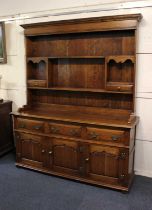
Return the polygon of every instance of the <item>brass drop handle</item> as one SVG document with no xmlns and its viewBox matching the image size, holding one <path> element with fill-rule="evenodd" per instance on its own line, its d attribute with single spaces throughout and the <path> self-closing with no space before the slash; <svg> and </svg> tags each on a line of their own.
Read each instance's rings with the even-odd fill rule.
<svg viewBox="0 0 152 210">
<path fill-rule="evenodd" d="M 32 129 L 39 130 L 40 130 L 42 126 L 41 125 L 37 125 L 32 127 L 34 128 Z"/>
<path fill-rule="evenodd" d="M 18 126 L 21 128 L 26 128 L 26 125 L 23 123 Z"/>
<path fill-rule="evenodd" d="M 111 138 L 113 141 L 117 141 L 119 138 L 119 136 L 113 135 L 112 134 Z"/>
<path fill-rule="evenodd" d="M 89 160 L 89 158 L 86 158 L 85 161 L 88 162 Z"/>
<path fill-rule="evenodd" d="M 92 132 L 89 134 L 91 140 L 92 139 L 98 139 L 96 138 L 100 135 L 95 133 L 96 132 Z"/>
<path fill-rule="evenodd" d="M 120 92 L 120 88 L 121 89 L 119 85 L 117 88 Z"/>
<path fill-rule="evenodd" d="M 52 155 L 53 151 L 49 151 L 49 155 Z"/>
<path fill-rule="evenodd" d="M 46 151 L 44 149 L 40 152 L 44 153 Z"/>
<path fill-rule="evenodd" d="M 60 131 L 59 128 L 55 127 L 54 128 L 52 125 L 51 130 L 53 133 L 58 133 Z"/>
<path fill-rule="evenodd" d="M 75 136 L 79 135 L 78 134 L 78 131 L 75 129 L 71 129 L 70 131 L 70 135 Z"/>
</svg>

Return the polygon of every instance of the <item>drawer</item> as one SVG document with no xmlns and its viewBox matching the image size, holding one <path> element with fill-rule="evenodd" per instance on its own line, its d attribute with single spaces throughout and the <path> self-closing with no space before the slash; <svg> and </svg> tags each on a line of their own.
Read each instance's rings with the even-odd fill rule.
<svg viewBox="0 0 152 210">
<path fill-rule="evenodd" d="M 126 132 L 122 130 L 116 130 L 108 129 L 92 128 L 87 128 L 87 139 L 92 140 L 102 141 L 106 141 L 114 143 L 124 143 L 125 145 L 128 144 L 129 138 L 127 141 L 126 136 Z"/>
<path fill-rule="evenodd" d="M 29 80 L 27 81 L 28 87 L 46 87 L 46 80 Z"/>
<path fill-rule="evenodd" d="M 53 134 L 68 136 L 73 137 L 81 137 L 81 127 L 79 126 L 71 125 L 63 124 L 53 123 L 49 123 L 49 132 Z"/>
<path fill-rule="evenodd" d="M 28 140 L 32 141 L 41 142 L 43 139 L 43 137 L 35 135 L 28 134 L 22 133 L 20 133 L 16 136 L 20 136 L 18 137 L 22 140 Z"/>
<path fill-rule="evenodd" d="M 111 85 L 113 84 L 107 84 L 106 87 L 107 90 L 112 91 L 117 91 L 128 92 L 126 91 L 131 92 L 133 91 L 133 85 L 124 85 L 126 84 L 122 85 L 117 84 L 113 85 L 115 84 Z"/>
<path fill-rule="evenodd" d="M 17 128 L 18 129 L 23 129 L 30 130 L 36 132 L 44 132 L 44 122 L 35 120 L 31 120 L 27 119 L 17 118 L 17 124 L 16 122 Z"/>
</svg>

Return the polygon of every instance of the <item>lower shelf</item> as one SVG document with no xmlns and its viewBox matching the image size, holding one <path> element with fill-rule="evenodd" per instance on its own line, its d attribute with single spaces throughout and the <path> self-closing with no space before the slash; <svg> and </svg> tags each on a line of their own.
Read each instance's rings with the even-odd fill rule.
<svg viewBox="0 0 152 210">
<path fill-rule="evenodd" d="M 74 176 L 60 173 L 45 169 L 44 168 L 42 169 L 32 166 L 31 166 L 24 164 L 20 163 L 16 163 L 17 168 L 18 167 L 21 167 L 29 169 L 40 172 L 47 174 L 48 174 L 61 177 L 62 178 L 70 179 L 71 180 L 78 181 L 94 185 L 104 187 L 110 188 L 126 192 L 128 192 L 132 183 L 133 178 L 133 174 L 130 180 L 129 186 L 127 187 L 122 186 L 118 185 L 107 184 L 106 182 L 106 184 L 100 181 L 100 182 L 88 179 L 81 177 Z"/>
</svg>

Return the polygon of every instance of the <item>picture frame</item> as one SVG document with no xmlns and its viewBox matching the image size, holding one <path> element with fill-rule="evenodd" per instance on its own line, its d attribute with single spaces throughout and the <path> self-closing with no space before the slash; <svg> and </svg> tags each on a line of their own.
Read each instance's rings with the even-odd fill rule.
<svg viewBox="0 0 152 210">
<path fill-rule="evenodd" d="M 0 65 L 2 63 L 6 63 L 7 62 L 6 47 L 5 31 L 5 23 L 4 22 L 0 22 Z"/>
</svg>

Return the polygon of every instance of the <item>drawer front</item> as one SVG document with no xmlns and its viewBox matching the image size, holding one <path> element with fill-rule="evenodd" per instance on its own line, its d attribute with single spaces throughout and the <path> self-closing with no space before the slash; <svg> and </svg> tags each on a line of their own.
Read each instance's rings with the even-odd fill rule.
<svg viewBox="0 0 152 210">
<path fill-rule="evenodd" d="M 19 129 L 23 129 L 30 130 L 36 132 L 44 132 L 44 122 L 33 120 L 31 120 L 19 118 L 17 120 L 17 128 Z"/>
<path fill-rule="evenodd" d="M 73 137 L 81 137 L 81 128 L 80 126 L 70 125 L 63 124 L 53 123 L 49 123 L 49 132 L 53 134 L 62 135 Z"/>
<path fill-rule="evenodd" d="M 46 81 L 44 80 L 29 80 L 27 81 L 28 87 L 46 87 Z"/>
<path fill-rule="evenodd" d="M 126 144 L 129 142 L 126 142 L 125 135 L 125 131 L 119 130 L 106 129 L 94 128 L 87 128 L 87 139 L 91 140 L 102 141 L 106 141 L 114 143 L 122 143 Z"/>
<path fill-rule="evenodd" d="M 40 142 L 41 143 L 43 139 L 43 137 L 35 135 L 22 133 L 17 134 L 19 135 L 20 139 L 29 140 L 35 142 Z"/>
<path fill-rule="evenodd" d="M 113 85 L 107 84 L 106 89 L 110 91 L 119 91 L 126 92 L 124 91 L 128 92 L 126 91 L 132 92 L 133 88 L 133 85 Z"/>
</svg>

